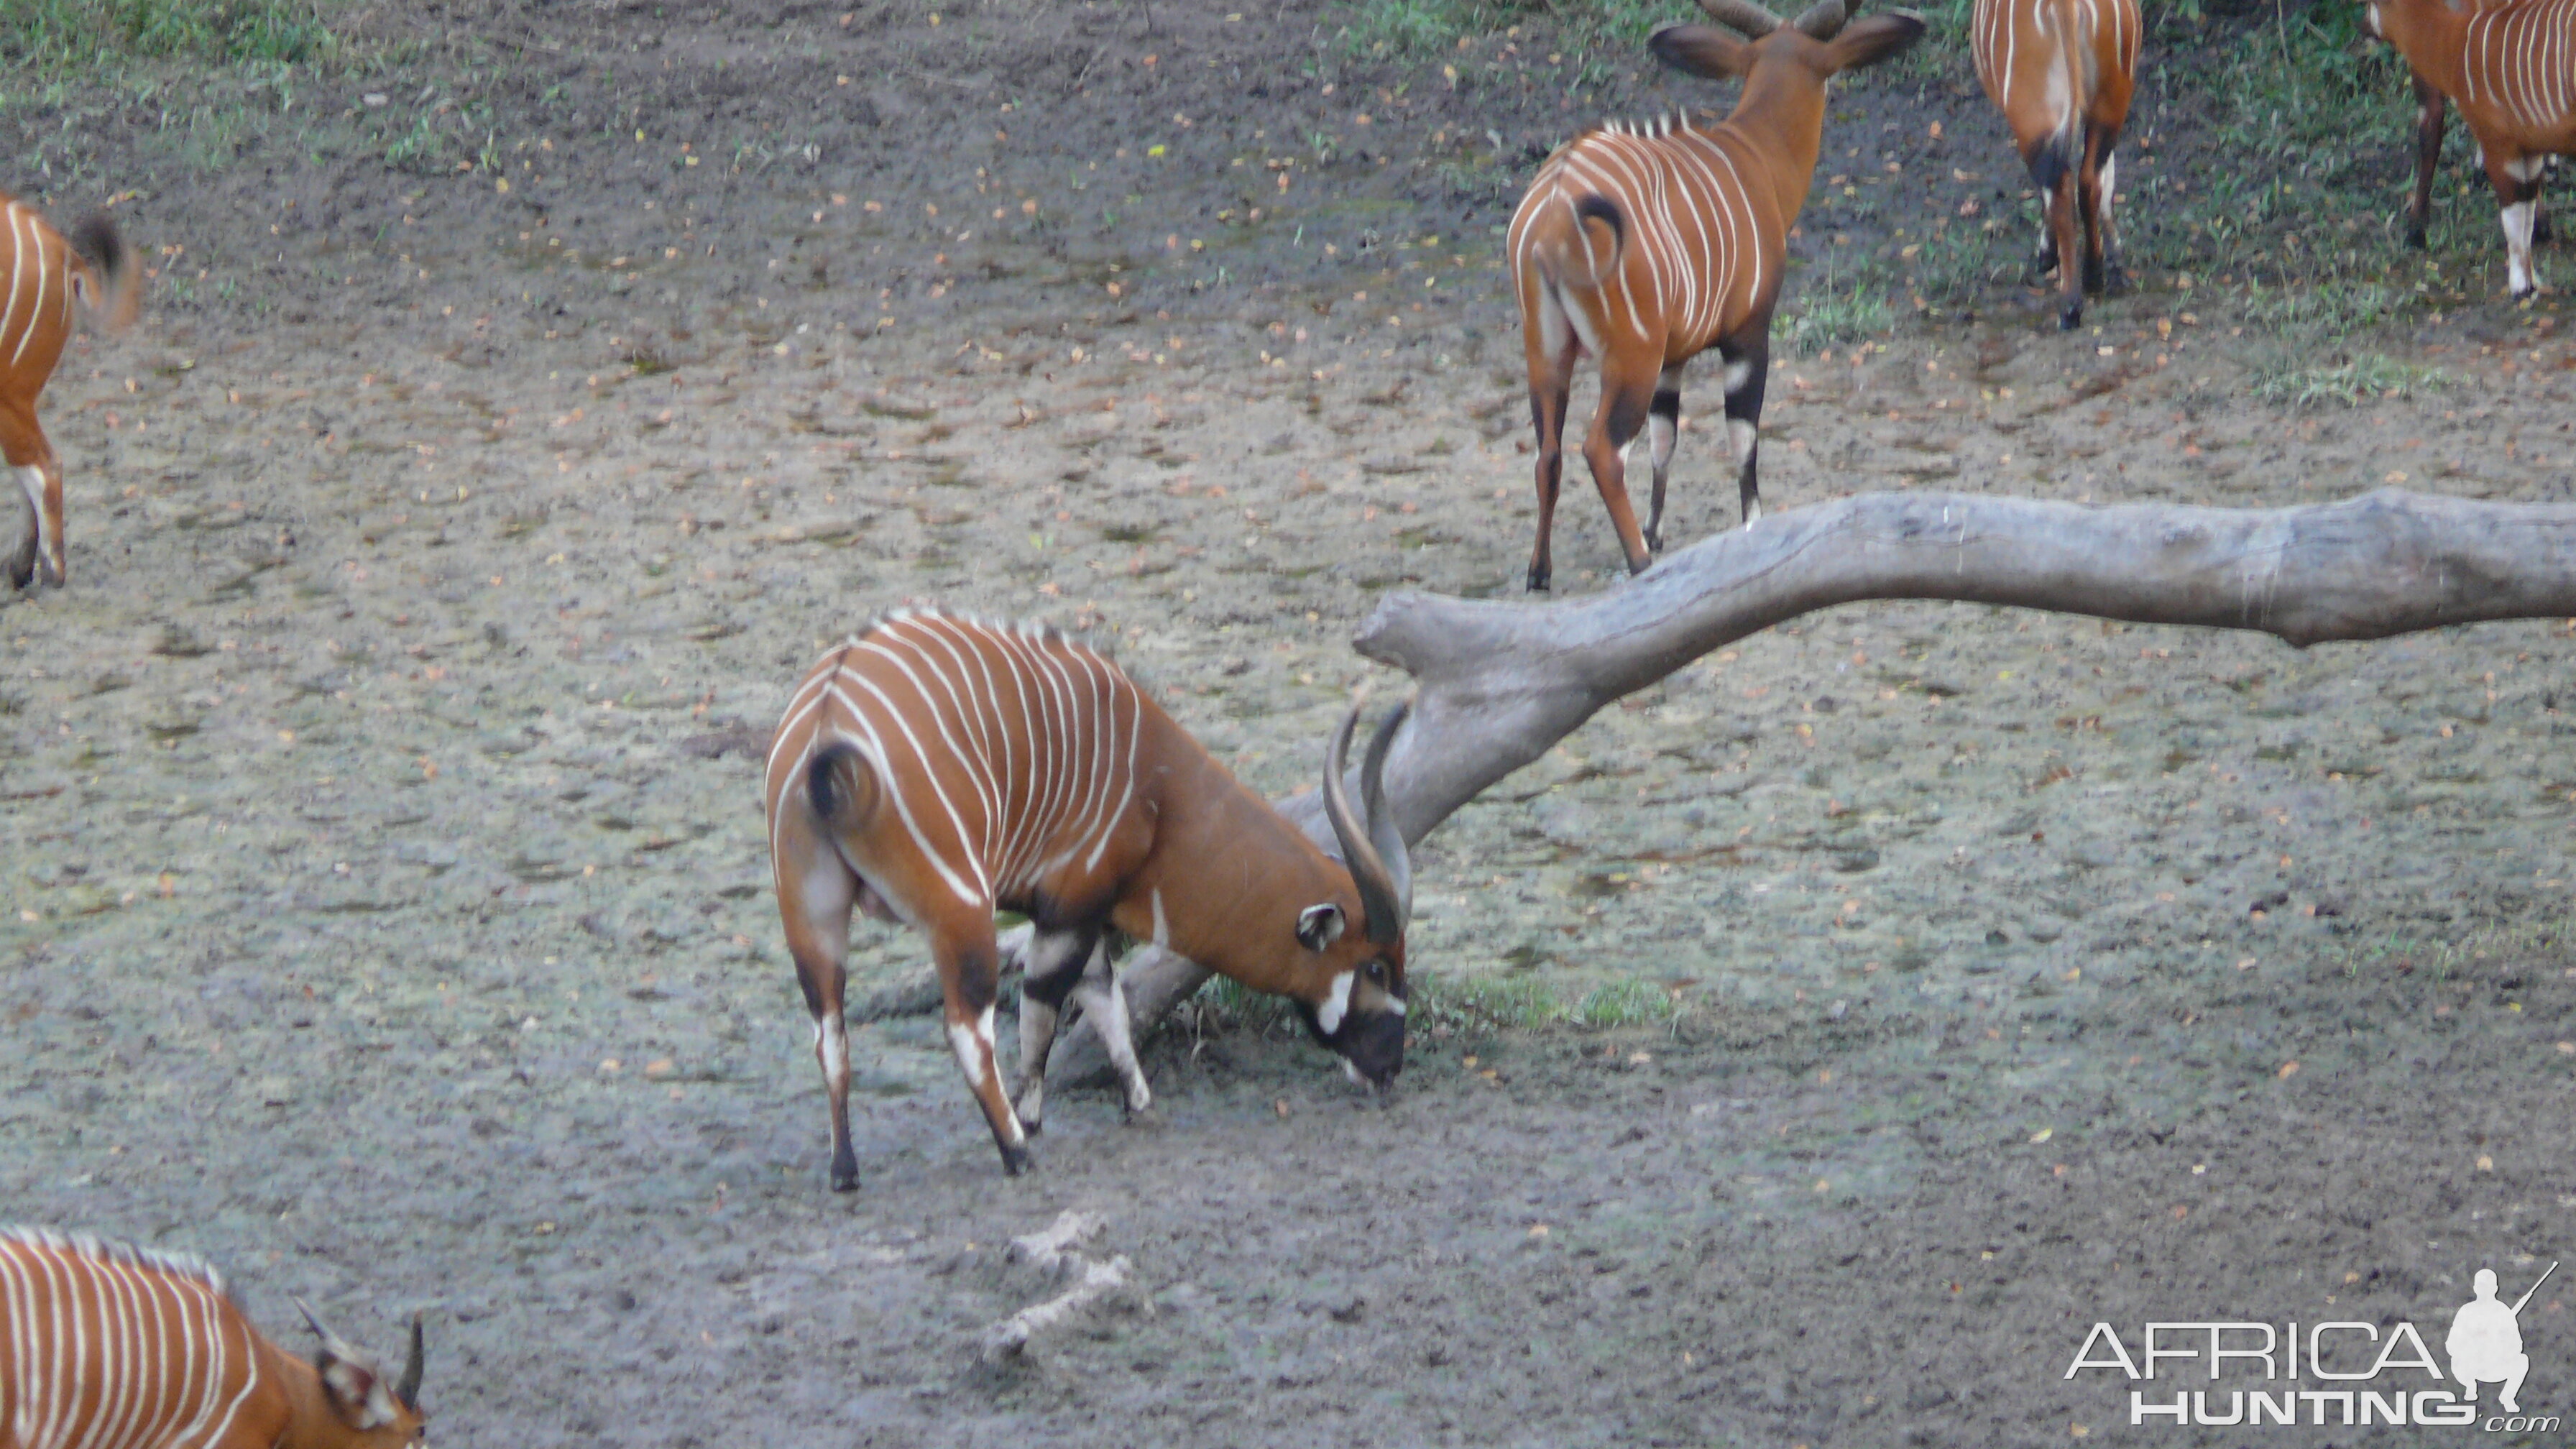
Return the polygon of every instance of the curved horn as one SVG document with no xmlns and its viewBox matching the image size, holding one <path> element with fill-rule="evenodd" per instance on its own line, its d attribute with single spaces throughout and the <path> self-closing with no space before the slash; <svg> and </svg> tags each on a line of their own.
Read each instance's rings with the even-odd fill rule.
<svg viewBox="0 0 2576 1449">
<path fill-rule="evenodd" d="M 1779 19 L 1753 0 L 1697 0 L 1701 7 L 1712 19 L 1753 39 L 1758 39 L 1777 29 L 1781 23 Z"/>
<path fill-rule="evenodd" d="M 1324 808 L 1361 901 L 1370 940 L 1383 945 L 1399 937 L 1408 901 L 1377 847 L 1376 818 L 1364 826 L 1354 810 L 1345 784 L 1347 750 L 1361 712 L 1354 706 L 1328 745 L 1323 782 Z M 1372 742 L 1369 759 L 1382 769 L 1384 751 L 1393 726 L 1404 717 L 1401 708 Z M 1382 804 L 1382 787 L 1374 784 L 1374 770 L 1363 784 L 1375 803 Z M 1402 843 L 1397 837 L 1397 850 L 1401 859 Z"/>
<path fill-rule="evenodd" d="M 323 1323 L 306 1301 L 299 1297 L 292 1299 L 310 1328 L 323 1342 L 325 1346 L 336 1350 L 342 1341 L 335 1332 Z"/>
<path fill-rule="evenodd" d="M 422 1315 L 416 1311 L 411 1322 L 407 1358 L 395 1389 L 396 1396 L 403 1405 L 416 1411 L 425 1362 Z"/>
<path fill-rule="evenodd" d="M 1820 0 L 1801 14 L 1790 23 L 1794 28 L 1819 41 L 1830 40 L 1841 30 L 1848 19 L 1848 11 L 1842 0 Z"/>
<path fill-rule="evenodd" d="M 1368 823 L 1370 837 L 1388 877 L 1388 889 L 1396 905 L 1392 928 L 1380 936 L 1372 914 L 1371 939 L 1382 946 L 1395 943 L 1409 924 L 1411 888 L 1409 850 L 1385 798 L 1384 769 L 1395 737 L 1409 714 L 1410 703 L 1399 704 L 1375 733 L 1362 765 L 1362 803 Z"/>
</svg>

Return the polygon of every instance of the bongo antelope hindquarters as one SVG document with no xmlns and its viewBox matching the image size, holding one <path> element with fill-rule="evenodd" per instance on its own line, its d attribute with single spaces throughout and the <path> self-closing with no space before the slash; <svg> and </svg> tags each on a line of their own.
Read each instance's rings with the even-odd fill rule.
<svg viewBox="0 0 2576 1449">
<path fill-rule="evenodd" d="M 424 1359 L 420 1321 L 413 1320 L 407 1361 L 399 1379 L 389 1382 L 374 1358 L 346 1343 L 302 1309 L 322 1345 L 310 1362 L 282 1350 L 249 1321 L 212 1267 L 193 1259 L 37 1229 L 0 1227 L 0 1449 L 393 1449 L 419 1441 L 424 1421 L 416 1406 Z"/>
<path fill-rule="evenodd" d="M 2115 290 L 2122 284 L 2112 206 L 2116 190 L 2115 148 L 2130 105 L 2143 28 L 2136 0 L 1977 0 L 1971 18 L 1971 50 L 1982 85 L 2004 117 L 2043 201 L 2044 214 L 2036 270 L 2058 272 L 2061 330 L 2079 326 L 2085 293 Z"/>
<path fill-rule="evenodd" d="M 31 205 L 0 192 L 0 460 L 17 479 L 33 515 L 6 568 L 13 586 L 23 588 L 32 580 L 59 587 L 67 580 L 63 480 L 58 458 L 37 420 L 37 404 L 69 337 L 75 300 L 112 330 L 131 322 L 138 304 L 138 266 L 103 213 L 85 220 L 68 238 L 55 231 Z"/>
<path fill-rule="evenodd" d="M 2508 286 L 2517 299 L 2538 290 L 2532 255 L 2541 180 L 2550 156 L 2576 153 L 2576 0 L 2497 0 L 2462 14 L 2438 0 L 2371 0 L 2365 23 L 2404 56 L 2419 85 L 2418 208 L 2410 214 L 2410 239 L 2421 235 L 2422 203 L 2429 200 L 2429 152 L 2439 150 L 2439 106 L 2422 95 L 2427 83 L 2454 104 L 2476 140 L 2483 165 L 2498 199 L 2508 255 Z"/>
<path fill-rule="evenodd" d="M 947 1035 L 1009 1173 L 1027 1166 L 1026 1137 L 1042 1118 L 1044 1068 L 1064 1004 L 1074 999 L 1097 1026 L 1134 1112 L 1151 1102 L 1102 937 L 1109 930 L 1156 943 L 1256 989 L 1290 997 L 1310 1032 L 1359 1078 L 1381 1088 L 1400 1070 L 1404 1043 L 1404 932 L 1410 897 L 1408 855 L 1383 799 L 1382 774 L 1402 709 L 1376 733 L 1362 770 L 1365 815 L 1353 809 L 1342 776 L 1355 710 L 1327 750 L 1324 801 L 1347 867 L 1240 783 L 1106 657 L 1049 629 L 996 624 L 934 612 L 899 612 L 876 621 L 820 661 L 794 691 L 769 756 L 765 800 L 782 923 L 810 1012 L 831 1116 L 833 1187 L 847 1191 L 858 1179 L 849 1133 L 845 963 L 852 910 L 909 924 L 928 935 L 943 994 Z M 1021 1092 L 1016 1107 L 1002 1080 L 993 1029 L 999 969 L 994 911 L 1025 912 L 1036 929 L 1023 959 Z"/>
<path fill-rule="evenodd" d="M 1665 64 L 1705 78 L 1742 78 L 1739 102 L 1723 121 L 1703 126 L 1681 117 L 1588 130 L 1550 155 L 1515 212 L 1506 241 L 1521 318 L 1536 440 L 1537 531 L 1526 586 L 1544 592 L 1552 582 L 1551 535 L 1562 468 L 1561 450 L 1576 360 L 1586 351 L 1600 358 L 1601 396 L 1583 451 L 1632 573 L 1644 570 L 1660 545 L 1666 482 L 1679 428 L 1681 374 L 1690 359 L 1713 347 L 1724 361 L 1725 413 L 1745 523 L 1759 518 L 1757 446 L 1771 323 L 1783 280 L 1787 234 L 1803 206 L 1820 148 L 1827 78 L 1896 54 L 1923 34 L 1921 19 L 1895 10 L 1846 26 L 1842 0 L 1823 0 L 1787 26 L 1751 0 L 1701 0 L 1707 13 L 1751 39 L 1702 25 L 1666 25 L 1649 39 L 1650 50 Z M 1625 483 L 1623 452 L 1642 429 L 1651 429 L 1652 499 L 1648 523 L 1640 530 Z"/>
</svg>

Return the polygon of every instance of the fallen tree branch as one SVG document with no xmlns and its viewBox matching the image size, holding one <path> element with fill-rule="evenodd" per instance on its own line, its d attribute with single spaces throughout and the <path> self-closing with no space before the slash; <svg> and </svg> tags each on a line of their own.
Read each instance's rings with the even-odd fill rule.
<svg viewBox="0 0 2576 1449">
<path fill-rule="evenodd" d="M 1030 1266 L 1049 1279 L 1074 1279 L 1067 1291 L 986 1327 L 979 1336 L 979 1348 L 987 1361 L 997 1361 L 1020 1353 L 1039 1334 L 1083 1312 L 1103 1298 L 1128 1288 L 1130 1263 L 1123 1255 L 1100 1262 L 1070 1251 L 1098 1230 L 1098 1222 L 1068 1209 L 1044 1232 L 1012 1239 L 1007 1256 L 1012 1263 Z"/>
<path fill-rule="evenodd" d="M 1419 697 L 1386 765 L 1385 790 L 1408 842 L 1417 842 L 1476 795 L 1540 756 L 1603 707 L 1738 639 L 1813 611 L 1874 599 L 1978 602 L 2131 622 L 2268 632 L 2296 646 L 2377 638 L 2486 620 L 2576 616 L 2576 505 L 2495 504 L 2384 490 L 2336 503 L 2264 511 L 2154 505 L 2097 506 L 1951 493 L 1870 493 L 1776 514 L 1673 553 L 1641 576 L 1594 596 L 1558 603 L 1486 602 L 1402 592 L 1381 600 L 1354 640 L 1360 653 L 1414 675 Z M 1122 971 L 1133 1029 L 1140 1037 L 1208 977 L 1195 962 L 1144 946 Z M 1106 1078 L 1106 1055 L 1086 1028 L 1060 1038 L 1049 1075 L 1066 1085 Z M 1280 805 L 1330 852 L 1332 836 L 1311 790 Z"/>
</svg>

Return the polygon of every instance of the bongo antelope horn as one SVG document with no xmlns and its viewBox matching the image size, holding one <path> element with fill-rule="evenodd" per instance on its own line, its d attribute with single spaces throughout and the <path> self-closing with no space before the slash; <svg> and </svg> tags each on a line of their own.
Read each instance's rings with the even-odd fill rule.
<svg viewBox="0 0 2576 1449">
<path fill-rule="evenodd" d="M 1368 939 L 1382 946 L 1401 940 L 1410 912 L 1410 857 L 1384 797 L 1383 772 L 1390 746 L 1409 709 L 1400 705 L 1377 730 L 1364 759 L 1362 787 L 1367 813 L 1365 827 L 1354 810 L 1345 784 L 1347 750 L 1361 712 L 1354 706 L 1328 746 L 1323 789 L 1326 812 L 1366 914 Z"/>
<path fill-rule="evenodd" d="M 425 1359 L 422 1315 L 415 1311 L 410 1325 L 409 1344 L 405 1364 L 395 1387 L 395 1394 L 402 1404 L 416 1409 L 419 1390 L 422 1382 Z"/>
<path fill-rule="evenodd" d="M 1848 11 L 1843 0 L 1820 0 L 1801 14 L 1790 22 L 1791 27 L 1819 41 L 1831 40 L 1841 29 L 1848 19 Z"/>
<path fill-rule="evenodd" d="M 1702 10 L 1718 23 L 1738 31 L 1751 39 L 1758 39 L 1779 28 L 1781 20 L 1753 0 L 1698 0 Z M 1836 0 L 1821 0 L 1827 5 Z"/>
</svg>

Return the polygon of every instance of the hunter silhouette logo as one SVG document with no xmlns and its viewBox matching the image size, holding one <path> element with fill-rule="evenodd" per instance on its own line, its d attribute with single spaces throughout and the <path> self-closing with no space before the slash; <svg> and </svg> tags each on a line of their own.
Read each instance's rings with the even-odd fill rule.
<svg viewBox="0 0 2576 1449">
<path fill-rule="evenodd" d="M 2517 1396 L 2529 1369 L 2529 1360 L 2523 1349 L 2518 1320 L 2520 1312 L 2558 1265 L 2554 1262 L 2510 1308 L 2497 1298 L 2497 1275 L 2490 1269 L 2479 1269 L 2473 1278 L 2473 1300 L 2458 1310 L 2444 1343 L 2454 1377 L 2463 1385 L 2467 1401 L 2475 1402 L 2480 1382 L 2500 1382 L 2499 1405 L 2510 1414 L 2520 1411 Z"/>
<path fill-rule="evenodd" d="M 2095 1322 L 2062 1376 L 2067 1380 L 2106 1371 L 2129 1381 L 2127 1424 L 2209 1427 L 2475 1427 L 2485 1432 L 2555 1434 L 2565 1425 L 2562 1415 L 2524 1413 L 2520 1398 L 2532 1365 L 2524 1344 L 2522 1314 L 2561 1265 L 2552 1261 L 2517 1299 L 2501 1299 L 2497 1272 L 2481 1267 L 2472 1276 L 2472 1298 L 2453 1312 L 2437 1358 L 2431 1334 L 2409 1321 L 2338 1320 L 2278 1323 L 2203 1320 L 2147 1322 L 2127 1336 L 2108 1322 Z M 2495 1385 L 2492 1412 L 2478 1401 L 2485 1385 Z M 2439 1332 L 2438 1317 L 2425 1326 Z"/>
</svg>

